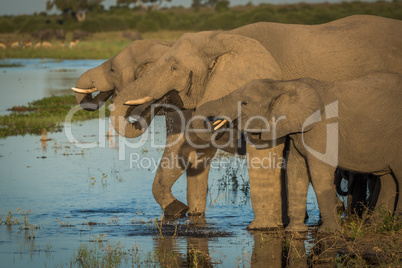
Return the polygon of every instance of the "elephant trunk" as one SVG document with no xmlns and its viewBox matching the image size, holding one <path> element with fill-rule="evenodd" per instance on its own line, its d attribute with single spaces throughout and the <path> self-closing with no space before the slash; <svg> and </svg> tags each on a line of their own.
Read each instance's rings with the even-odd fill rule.
<svg viewBox="0 0 402 268">
<path fill-rule="evenodd" d="M 116 132 L 125 137 L 130 138 L 134 138 L 139 136 L 143 134 L 147 127 L 147 125 L 141 123 L 145 121 L 139 121 L 131 123 L 130 120 L 130 112 L 132 111 L 132 107 L 127 106 L 123 105 L 118 105 L 114 104 L 111 109 L 111 114 L 110 116 L 111 122 Z"/>
<path fill-rule="evenodd" d="M 92 94 L 81 93 L 77 93 L 76 91 L 75 95 L 77 102 L 82 108 L 88 111 L 93 111 L 97 110 L 102 107 L 105 102 L 109 99 L 109 97 L 113 95 L 113 91 L 108 91 L 104 92 L 101 92 L 93 98 Z"/>
<path fill-rule="evenodd" d="M 77 80 L 76 86 L 71 89 L 75 92 L 75 96 L 78 104 L 84 109 L 90 111 L 94 111 L 100 108 L 107 101 L 109 97 L 113 95 L 114 88 L 111 84 L 106 78 L 107 76 L 105 75 L 107 71 L 110 67 L 110 60 L 101 65 L 86 72 Z M 96 92 L 100 93 L 95 96 L 91 95 Z"/>
<path fill-rule="evenodd" d="M 157 107 L 155 108 L 151 105 L 155 103 L 153 100 L 142 104 L 133 106 L 124 104 L 125 102 L 121 96 L 117 96 L 111 108 L 111 113 L 110 118 L 113 126 L 116 131 L 121 135 L 128 138 L 134 138 L 139 136 L 143 134 L 146 130 L 150 124 L 156 114 L 160 111 L 162 107 Z"/>
</svg>

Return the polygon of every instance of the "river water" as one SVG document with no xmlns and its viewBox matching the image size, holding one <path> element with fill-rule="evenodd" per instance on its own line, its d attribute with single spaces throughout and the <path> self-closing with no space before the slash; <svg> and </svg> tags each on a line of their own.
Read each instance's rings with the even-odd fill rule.
<svg viewBox="0 0 402 268">
<path fill-rule="evenodd" d="M 204 266 L 231 267 L 255 267 L 282 266 L 287 263 L 296 266 L 305 266 L 306 262 L 290 257 L 299 251 L 289 250 L 289 242 L 280 235 L 246 231 L 246 226 L 254 219 L 250 199 L 247 166 L 233 164 L 240 159 L 224 156 L 210 172 L 207 210 L 205 219 L 194 219 L 184 218 L 169 222 L 160 221 L 162 210 L 152 196 L 152 185 L 156 167 L 162 155 L 165 138 L 165 125 L 163 117 L 156 117 L 154 127 L 147 129 L 147 138 L 128 139 L 129 144 L 142 144 L 139 148 L 123 145 L 128 140 L 120 139 L 110 130 L 108 118 L 83 122 L 66 126 L 61 133 L 48 133 L 49 142 L 40 142 L 40 136 L 31 135 L 11 137 L 0 140 L 0 218 L 3 223 L 0 227 L 0 267 L 78 267 L 77 257 L 78 249 L 86 247 L 101 254 L 107 252 L 109 247 L 120 248 L 125 253 L 121 266 L 135 267 L 144 266 Z M 6 64 L 19 64 L 23 66 L 0 68 L 2 98 L 0 100 L 0 111 L 4 114 L 12 105 L 23 105 L 30 101 L 52 95 L 69 94 L 77 79 L 83 72 L 103 62 L 95 60 L 63 61 L 44 60 L 6 60 Z M 310 188 L 308 199 L 309 225 L 317 222 L 319 213 L 314 194 Z M 186 204 L 186 179 L 184 174 L 173 187 L 173 195 Z M 13 213 L 11 220 L 17 219 L 23 224 L 23 214 L 30 210 L 28 217 L 32 230 L 23 230 L 19 224 L 5 225 L 9 211 Z M 312 238 L 292 241 L 304 252 L 309 252 Z"/>
</svg>

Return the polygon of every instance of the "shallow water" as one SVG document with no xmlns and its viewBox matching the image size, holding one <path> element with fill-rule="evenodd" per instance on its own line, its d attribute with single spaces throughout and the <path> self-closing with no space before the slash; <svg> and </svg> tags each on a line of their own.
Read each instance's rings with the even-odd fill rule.
<svg viewBox="0 0 402 268">
<path fill-rule="evenodd" d="M 182 219 L 164 224 L 162 235 L 151 221 L 161 217 L 162 211 L 152 196 L 152 186 L 154 171 L 163 151 L 161 146 L 165 143 L 164 117 L 156 117 L 154 127 L 148 130 L 148 139 L 129 139 L 130 144 L 141 144 L 141 148 L 131 148 L 122 145 L 123 139 L 106 135 L 109 130 L 108 119 L 93 120 L 65 127 L 64 132 L 48 134 L 50 141 L 40 142 L 40 136 L 9 137 L 0 141 L 0 217 L 3 221 L 10 210 L 21 223 L 23 219 L 17 209 L 21 208 L 24 212 L 31 210 L 28 223 L 41 228 L 33 230 L 36 239 L 28 239 L 32 232 L 19 229 L 19 225 L 0 225 L 0 267 L 33 267 L 78 266 L 73 257 L 80 245 L 86 244 L 90 247 L 105 249 L 109 243 L 115 246 L 118 241 L 125 250 L 138 249 L 137 253 L 124 261 L 122 266 L 169 265 L 168 260 L 162 261 L 161 252 L 168 252 L 166 256 L 171 256 L 173 251 L 178 256 L 175 263 L 183 267 L 195 262 L 190 258 L 191 252 L 197 252 L 204 257 L 205 265 L 226 267 L 241 266 L 280 266 L 284 264 L 283 256 L 291 253 L 285 250 L 285 242 L 276 236 L 267 237 L 258 232 L 249 232 L 244 230 L 253 218 L 248 186 L 248 176 L 246 167 L 236 168 L 227 164 L 210 170 L 208 206 L 205 219 Z M 46 96 L 50 92 L 45 88 L 53 88 L 57 94 L 74 84 L 79 75 L 91 66 L 97 66 L 101 61 L 65 61 L 48 63 L 45 73 L 53 74 L 54 68 L 72 69 L 64 79 L 47 79 L 36 92 L 31 92 L 31 98 L 11 91 L 7 105 L 3 101 L 0 107 L 23 103 Z M 21 60 L 26 67 L 9 70 L 23 78 L 37 75 L 38 69 L 32 60 Z M 313 192 L 309 191 L 308 204 L 309 224 L 317 223 L 319 212 Z M 173 193 L 181 201 L 186 203 L 186 180 L 184 174 L 173 187 Z M 311 240 L 299 240 L 299 247 L 307 250 Z M 237 188 L 230 182 L 234 174 L 239 184 Z M 147 260 L 151 253 L 155 255 L 153 262 Z M 104 235 L 103 243 L 93 242 Z M 64 228 L 58 221 L 72 225 Z M 68 85 L 60 80 L 70 81 Z"/>
<path fill-rule="evenodd" d="M 0 65 L 14 65 L 18 67 L 4 67 L 0 68 L 0 91 L 3 95 L 0 99 L 0 115 L 5 114 L 7 109 L 14 105 L 24 105 L 31 101 L 47 97 L 70 93 L 70 88 L 75 85 L 77 78 L 87 70 L 101 64 L 105 60 L 65 60 L 63 61 L 51 59 L 4 59 L 0 61 Z"/>
</svg>

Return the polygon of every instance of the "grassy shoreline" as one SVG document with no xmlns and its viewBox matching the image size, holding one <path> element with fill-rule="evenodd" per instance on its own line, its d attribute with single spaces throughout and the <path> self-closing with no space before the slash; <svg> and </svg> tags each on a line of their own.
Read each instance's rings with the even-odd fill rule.
<svg viewBox="0 0 402 268">
<path fill-rule="evenodd" d="M 123 31 L 115 31 L 109 32 L 95 33 L 90 37 L 87 40 L 81 41 L 73 48 L 69 48 L 69 42 L 51 41 L 52 47 L 48 48 L 37 48 L 33 47 L 23 48 L 24 47 L 12 48 L 8 47 L 4 49 L 0 49 L 0 59 L 25 58 L 34 58 L 65 59 L 108 59 L 116 55 L 125 47 L 132 42 L 124 39 L 122 36 Z M 155 40 L 174 41 L 187 31 L 160 31 L 153 33 L 147 33 L 142 35 L 145 40 Z M 0 34 L 0 40 L 24 40 L 24 34 L 13 33 L 15 34 Z M 1 67 L 8 67 L 6 66 L 0 66 Z"/>
<path fill-rule="evenodd" d="M 9 109 L 10 114 L 0 116 L 0 139 L 11 136 L 31 134 L 38 135 L 42 134 L 42 133 L 45 128 L 47 132 L 59 132 L 63 129 L 63 124 L 69 111 L 77 105 L 76 98 L 72 95 L 67 95 L 61 96 L 48 97 L 28 103 L 27 105 L 21 106 L 15 106 Z M 99 116 L 99 111 L 91 112 L 81 109 L 76 112 L 72 118 L 72 122 L 81 121 L 98 118 Z M 106 108 L 106 116 L 109 116 L 109 110 Z M 109 105 L 106 102 L 106 107 Z"/>
</svg>

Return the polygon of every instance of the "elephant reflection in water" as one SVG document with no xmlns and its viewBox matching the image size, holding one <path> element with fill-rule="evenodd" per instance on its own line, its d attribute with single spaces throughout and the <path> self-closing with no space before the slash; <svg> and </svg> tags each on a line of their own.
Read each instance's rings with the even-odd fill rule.
<svg viewBox="0 0 402 268">
<path fill-rule="evenodd" d="M 211 258 L 209 254 L 208 242 L 208 238 L 204 237 L 193 237 L 187 236 L 187 251 L 186 258 L 179 254 L 179 249 L 177 245 L 177 237 L 173 236 L 167 236 L 162 239 L 155 240 L 154 249 L 156 257 L 157 255 L 158 260 L 162 267 L 189 267 L 187 266 L 196 267 L 212 267 L 212 263 Z M 205 217 L 199 217 L 195 216 L 191 218 L 191 222 L 199 228 L 202 227 L 206 227 L 206 222 Z"/>
<path fill-rule="evenodd" d="M 296 237 L 295 234 L 287 235 L 258 231 L 251 231 L 250 234 L 254 240 L 254 244 L 251 256 L 247 255 L 238 256 L 237 260 L 241 259 L 243 263 L 233 260 L 233 265 L 239 266 L 250 267 L 311 267 L 311 265 L 320 265 L 320 267 L 333 267 L 337 256 L 337 251 L 333 249 L 332 245 L 329 240 L 321 239 L 317 239 L 311 242 L 311 247 L 307 246 L 308 250 L 306 252 L 306 238 Z M 177 243 L 177 237 L 165 236 L 164 238 L 155 240 L 154 250 L 159 262 L 162 267 L 212 267 L 221 262 L 222 260 L 211 258 L 208 243 L 209 238 L 205 237 L 187 237 L 187 244 L 186 257 L 179 253 L 180 249 Z M 205 221 L 200 225 L 206 226 Z"/>
<path fill-rule="evenodd" d="M 262 232 L 252 232 L 254 239 L 254 243 L 253 252 L 251 258 L 251 267 L 309 267 L 317 265 L 320 267 L 334 267 L 337 251 L 332 248 L 333 244 L 327 240 L 323 239 L 321 240 L 317 238 L 312 241 L 310 246 L 307 246 L 308 250 L 307 252 L 305 242 L 310 242 L 304 237 L 300 237 L 294 234 L 285 235 Z"/>
</svg>

